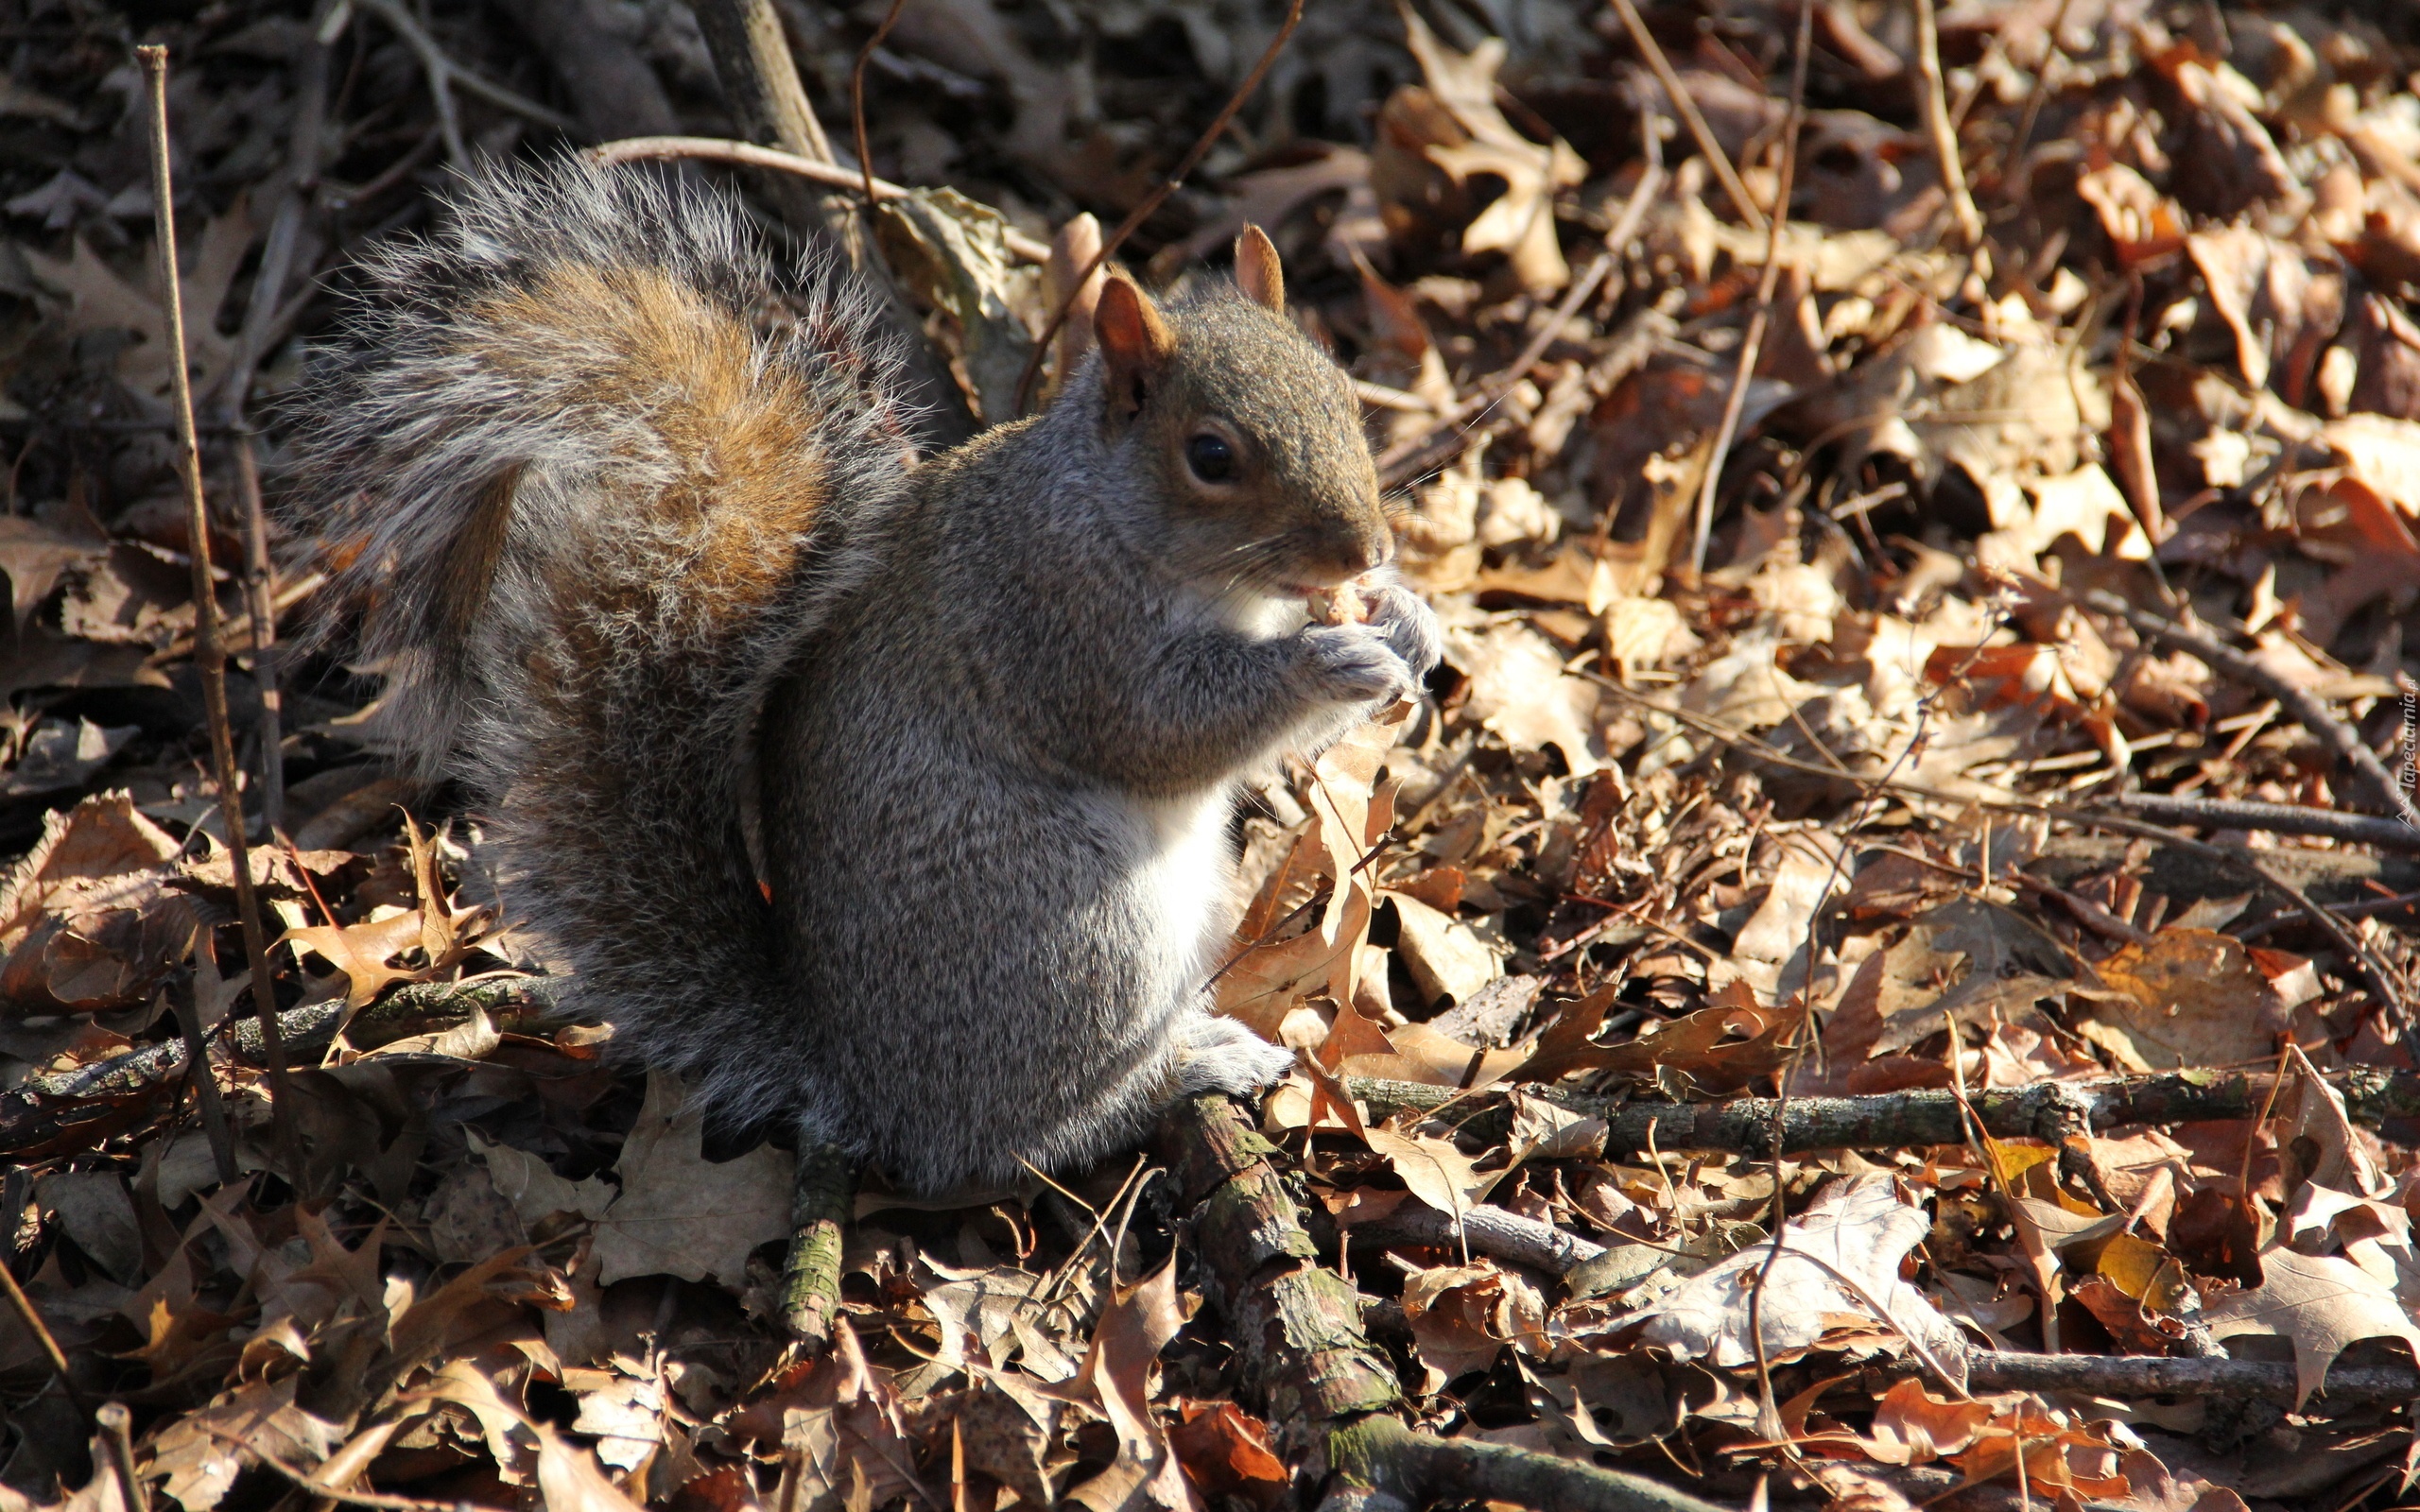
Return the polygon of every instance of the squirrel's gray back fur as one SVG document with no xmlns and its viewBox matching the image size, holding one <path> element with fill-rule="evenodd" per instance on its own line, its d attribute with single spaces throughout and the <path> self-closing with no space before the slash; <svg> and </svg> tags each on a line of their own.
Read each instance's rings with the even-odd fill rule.
<svg viewBox="0 0 2420 1512">
<path fill-rule="evenodd" d="M 1434 622 L 1400 589 L 1378 590 L 1370 624 L 1288 628 L 1284 601 L 1382 561 L 1388 540 L 1350 387 L 1278 313 L 1230 293 L 1160 315 L 1124 284 L 1103 305 L 1129 312 L 1051 409 L 914 468 L 868 301 L 830 270 L 777 268 L 729 205 L 632 173 L 569 164 L 472 179 L 442 233 L 377 255 L 349 341 L 303 409 L 296 478 L 310 527 L 365 614 L 364 651 L 385 661 L 423 765 L 467 778 L 494 815 L 507 900 L 574 968 L 570 1004 L 613 1022 L 616 1052 L 683 1074 L 719 1117 L 790 1120 L 928 1190 L 1106 1154 L 1180 1091 L 1266 1085 L 1290 1057 L 1206 1011 L 1206 983 L 1232 928 L 1227 829 L 1236 780 L 1280 751 L 1327 739 L 1435 662 Z M 1203 425 L 1234 442 L 1236 472 L 1214 483 L 1185 470 Z M 761 811 L 761 880 L 741 815 Z"/>
</svg>

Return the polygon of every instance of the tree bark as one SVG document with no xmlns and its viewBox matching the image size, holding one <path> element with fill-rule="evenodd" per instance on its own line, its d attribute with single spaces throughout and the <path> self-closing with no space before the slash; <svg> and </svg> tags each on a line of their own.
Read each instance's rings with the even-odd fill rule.
<svg viewBox="0 0 2420 1512">
<path fill-rule="evenodd" d="M 1242 1363 L 1247 1392 L 1263 1405 L 1282 1444 L 1313 1451 L 1331 1471 L 1326 1505 L 1340 1512 L 1402 1512 L 1436 1500 L 1484 1500 L 1578 1512 L 1714 1512 L 1713 1504 L 1642 1477 L 1505 1446 L 1414 1434 L 1394 1414 L 1403 1404 L 1392 1366 L 1362 1332 L 1358 1295 L 1340 1276 L 1319 1265 L 1316 1246 L 1272 1157 L 1279 1152 L 1254 1131 L 1236 1103 L 1214 1093 L 1179 1105 L 1164 1125 L 1163 1142 L 1183 1199 L 1195 1207 L 1194 1241 L 1209 1302 L 1219 1310 Z"/>
</svg>

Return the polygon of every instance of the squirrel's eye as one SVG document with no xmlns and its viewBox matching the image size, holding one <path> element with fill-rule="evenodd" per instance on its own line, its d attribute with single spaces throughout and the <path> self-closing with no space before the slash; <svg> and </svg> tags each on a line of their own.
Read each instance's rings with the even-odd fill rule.
<svg viewBox="0 0 2420 1512">
<path fill-rule="evenodd" d="M 1206 483 L 1219 483 L 1233 480 L 1236 474 L 1236 459 L 1233 448 L 1225 438 L 1213 433 L 1206 432 L 1190 437 L 1185 447 L 1185 456 L 1189 468 L 1197 478 Z"/>
</svg>

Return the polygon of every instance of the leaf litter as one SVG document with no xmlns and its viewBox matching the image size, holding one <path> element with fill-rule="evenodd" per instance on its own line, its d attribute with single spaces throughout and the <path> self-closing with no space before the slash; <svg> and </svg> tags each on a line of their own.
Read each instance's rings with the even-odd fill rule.
<svg viewBox="0 0 2420 1512">
<path fill-rule="evenodd" d="M 2320 822 L 2378 808 L 2342 737 L 2408 780 L 2420 631 L 2420 40 L 2399 15 L 2160 4 L 1945 7 L 1939 57 L 1986 242 L 1965 246 L 1929 144 L 1911 13 L 1879 0 L 1821 5 L 1791 204 L 1778 208 L 1794 8 L 1755 0 L 1651 6 L 1643 19 L 1772 238 L 1749 221 L 1619 20 L 1580 3 L 1404 7 L 1316 5 L 1232 132 L 1127 249 L 1146 279 L 1182 284 L 1249 219 L 1277 237 L 1303 324 L 1353 369 L 1399 511 L 1404 562 L 1448 632 L 1429 697 L 1264 781 L 1239 830 L 1249 894 L 1217 1001 L 1303 1060 L 1257 1111 L 1426 1430 L 1631 1468 L 1720 1502 L 1980 1506 L 2385 1508 L 2406 1495 L 2420 1278 L 2411 1045 L 2420 844 Z M 355 248 L 428 216 L 452 129 L 493 155 L 549 150 L 590 106 L 577 61 L 527 42 L 575 0 L 430 8 L 425 40 L 505 94 L 454 87 L 441 122 L 414 45 L 369 7 L 227 6 L 168 20 L 36 2 L 10 15 L 0 242 L 9 713 L 0 730 L 0 1125 L 12 1273 L 70 1365 L 63 1382 L 14 1314 L 0 1319 L 0 1497 L 32 1507 L 123 1504 L 89 1402 L 126 1401 L 146 1492 L 192 1512 L 326 1495 L 497 1507 L 1288 1506 L 1320 1493 L 1298 1424 L 1244 1381 L 1163 1174 L 1148 1161 L 929 1204 L 865 1181 L 847 1237 L 836 1348 L 803 1360 L 778 1332 L 790 1153 L 683 1114 L 678 1082 L 603 1070 L 608 1025 L 558 1022 L 474 812 L 384 767 L 376 669 L 281 652 L 280 830 L 253 844 L 306 1166 L 280 1157 L 193 679 L 186 534 L 163 424 L 166 367 L 123 37 L 139 29 L 177 51 L 186 304 L 220 564 L 244 561 L 236 440 L 254 423 L 274 474 L 276 411 Z M 868 66 L 874 168 L 912 187 L 873 238 L 957 392 L 944 432 L 1005 419 L 1051 294 L 1019 251 L 1081 214 L 1122 218 L 1224 99 L 1275 24 L 1271 7 L 1150 0 L 1085 9 L 913 0 Z M 596 32 L 671 129 L 731 130 L 690 13 L 649 0 Z M 1771 1120 L 1685 1135 L 1660 1111 L 1774 1094 L 1883 1130 L 1776 1157 Z M 815 109 L 840 122 L 870 13 L 783 5 Z M 1982 1123 L 2011 1096 L 2093 1098 L 2122 1074 L 2178 1098 L 2132 1122 Z M 258 647 L 235 571 L 222 590 L 255 813 L 265 801 Z M 1712 445 L 1768 255 L 1777 298 L 1729 452 Z M 2259 676 L 2204 661 L 2096 593 L 2237 649 Z M 319 610 L 315 578 L 279 574 L 266 599 L 290 634 Z M 1913 1143 L 1889 1120 L 1946 1098 L 1962 1109 Z M 1717 468 L 1703 573 L 1693 510 Z"/>
</svg>

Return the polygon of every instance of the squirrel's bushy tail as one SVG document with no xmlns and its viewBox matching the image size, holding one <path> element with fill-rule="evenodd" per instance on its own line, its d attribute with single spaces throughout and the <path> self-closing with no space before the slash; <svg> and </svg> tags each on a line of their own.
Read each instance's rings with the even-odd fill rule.
<svg viewBox="0 0 2420 1512">
<path fill-rule="evenodd" d="M 681 1028 L 700 1005 L 771 989 L 776 965 L 741 820 L 752 725 L 761 701 L 905 492 L 908 443 L 889 350 L 860 292 L 827 269 L 784 270 L 760 249 L 737 209 L 709 195 L 573 160 L 543 170 L 490 168 L 461 184 L 441 232 L 375 253 L 347 334 L 299 405 L 293 478 L 300 515 L 361 618 L 360 651 L 389 672 L 393 718 L 425 771 L 462 777 L 487 799 L 504 851 L 505 902 L 575 968 L 579 1006 L 612 1018 L 631 1050 L 711 1082 L 746 1080 L 746 1068 L 701 1064 L 707 1048 Z"/>
</svg>

